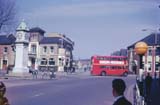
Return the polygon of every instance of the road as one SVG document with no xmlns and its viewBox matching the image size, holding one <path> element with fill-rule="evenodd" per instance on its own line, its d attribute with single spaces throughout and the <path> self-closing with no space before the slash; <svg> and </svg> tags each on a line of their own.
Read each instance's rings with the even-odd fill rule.
<svg viewBox="0 0 160 105">
<path fill-rule="evenodd" d="M 124 79 L 127 85 L 127 89 L 125 94 L 126 94 L 129 99 L 129 97 L 131 93 L 128 92 L 128 90 L 135 82 L 135 78 L 134 76 L 122 77 L 116 77 L 108 76 L 104 77 L 88 76 L 82 76 L 76 77 L 77 76 L 72 76 L 67 78 L 58 80 L 59 79 L 53 80 L 13 80 L 3 81 L 6 83 L 7 87 L 7 92 L 6 96 L 7 96 L 11 105 L 112 105 L 114 98 L 112 95 L 112 90 L 111 83 L 114 78 L 120 78 Z"/>
</svg>

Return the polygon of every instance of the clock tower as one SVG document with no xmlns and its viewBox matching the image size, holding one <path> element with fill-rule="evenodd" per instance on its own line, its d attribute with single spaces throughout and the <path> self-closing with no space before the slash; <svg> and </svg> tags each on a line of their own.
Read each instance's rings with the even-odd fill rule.
<svg viewBox="0 0 160 105">
<path fill-rule="evenodd" d="M 22 75 L 23 77 L 23 74 L 29 73 L 29 70 L 27 66 L 28 66 L 28 51 L 29 35 L 29 30 L 25 22 L 23 21 L 22 21 L 16 30 L 16 40 L 15 44 L 16 48 L 15 67 L 14 65 L 13 71 L 12 73 L 16 75 Z"/>
</svg>

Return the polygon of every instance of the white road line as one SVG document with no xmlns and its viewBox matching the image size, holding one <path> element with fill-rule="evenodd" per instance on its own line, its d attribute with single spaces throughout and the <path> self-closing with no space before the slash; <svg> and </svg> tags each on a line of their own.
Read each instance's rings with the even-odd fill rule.
<svg viewBox="0 0 160 105">
<path fill-rule="evenodd" d="M 44 93 L 40 93 L 33 95 L 32 98 L 37 97 L 44 95 Z"/>
</svg>

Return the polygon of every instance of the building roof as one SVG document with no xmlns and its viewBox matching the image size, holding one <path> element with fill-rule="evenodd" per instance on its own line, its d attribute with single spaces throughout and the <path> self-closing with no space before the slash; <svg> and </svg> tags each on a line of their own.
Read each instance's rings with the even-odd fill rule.
<svg viewBox="0 0 160 105">
<path fill-rule="evenodd" d="M 40 42 L 40 44 L 60 44 L 60 38 L 56 37 L 44 37 Z"/>
<path fill-rule="evenodd" d="M 14 35 L 10 34 L 12 35 L 0 35 L 0 45 L 10 45 L 14 43 L 16 39 Z"/>
<path fill-rule="evenodd" d="M 54 33 L 50 33 L 46 36 L 49 37 L 63 37 L 62 34 L 55 32 Z"/>
<path fill-rule="evenodd" d="M 44 30 L 38 27 L 33 27 L 35 28 L 32 28 L 28 31 L 33 32 L 38 32 L 42 34 L 46 33 L 45 32 Z"/>
<path fill-rule="evenodd" d="M 62 40 L 62 38 L 59 37 L 45 37 L 40 41 L 40 44 L 58 44 L 60 45 L 63 44 L 63 47 L 72 48 L 73 49 L 73 45 L 68 42 L 64 39 Z M 63 42 L 62 42 L 63 41 Z"/>
<path fill-rule="evenodd" d="M 138 42 L 142 41 L 148 44 L 148 46 L 160 45 L 160 33 L 154 34 L 156 33 L 153 33 L 151 34 L 146 37 L 142 39 L 127 47 L 128 49 L 133 48 L 134 48 L 135 44 Z"/>
<path fill-rule="evenodd" d="M 24 19 L 19 25 L 16 30 L 18 31 L 22 31 L 20 30 L 25 31 L 29 31 L 29 29 L 24 21 Z"/>
</svg>

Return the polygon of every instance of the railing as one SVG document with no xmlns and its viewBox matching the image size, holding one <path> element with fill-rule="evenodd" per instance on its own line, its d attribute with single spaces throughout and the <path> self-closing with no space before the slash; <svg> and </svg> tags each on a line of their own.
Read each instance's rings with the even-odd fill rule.
<svg viewBox="0 0 160 105">
<path fill-rule="evenodd" d="M 133 102 L 134 100 L 133 104 L 136 105 L 145 105 L 144 98 L 144 97 L 140 95 L 140 91 L 138 86 L 137 83 L 136 84 L 133 91 Z"/>
<path fill-rule="evenodd" d="M 137 80 L 136 84 L 133 91 L 134 92 L 133 94 L 134 98 L 133 96 L 134 103 L 133 101 L 134 105 L 159 105 L 160 101 L 159 96 L 160 98 L 160 73 L 158 77 L 157 75 L 156 72 L 154 76 L 155 77 L 152 77 L 148 75 L 145 78 L 145 80 L 143 76 L 142 80 Z"/>
</svg>

